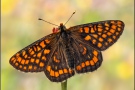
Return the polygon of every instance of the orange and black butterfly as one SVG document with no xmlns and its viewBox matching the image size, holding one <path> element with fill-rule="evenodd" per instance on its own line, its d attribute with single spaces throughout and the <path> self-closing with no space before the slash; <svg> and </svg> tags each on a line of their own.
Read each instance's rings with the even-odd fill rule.
<svg viewBox="0 0 135 90">
<path fill-rule="evenodd" d="M 21 50 L 11 57 L 10 62 L 11 65 L 18 70 L 25 72 L 41 72 L 43 71 L 49 80 L 53 82 L 61 82 L 71 77 L 76 73 L 82 73 L 91 72 L 97 69 L 101 66 L 103 60 L 101 51 L 105 50 L 116 42 L 122 33 L 124 28 L 124 24 L 122 21 L 118 20 L 105 20 L 107 21 L 102 21 L 84 24 L 71 27 L 68 29 L 62 24 L 58 27 L 58 31 L 49 35 L 46 36 L 38 40 Z"/>
</svg>

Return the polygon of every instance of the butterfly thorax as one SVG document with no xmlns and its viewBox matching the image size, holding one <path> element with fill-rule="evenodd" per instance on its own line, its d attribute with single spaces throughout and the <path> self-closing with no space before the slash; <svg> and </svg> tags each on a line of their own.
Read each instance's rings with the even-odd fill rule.
<svg viewBox="0 0 135 90">
<path fill-rule="evenodd" d="M 63 50 L 64 53 L 65 51 L 66 60 L 68 64 L 69 68 L 74 68 L 74 57 L 73 59 L 74 55 L 74 50 L 72 44 L 73 39 L 72 41 L 72 39 L 69 31 L 67 31 L 66 27 L 62 24 L 61 23 L 59 28 L 60 30 L 61 42 L 59 43 L 61 43 Z"/>
</svg>

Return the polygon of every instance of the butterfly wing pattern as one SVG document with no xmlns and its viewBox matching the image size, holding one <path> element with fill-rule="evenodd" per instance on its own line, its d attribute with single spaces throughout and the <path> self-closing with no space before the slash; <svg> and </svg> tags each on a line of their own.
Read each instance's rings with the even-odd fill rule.
<svg viewBox="0 0 135 90">
<path fill-rule="evenodd" d="M 118 20 L 108 20 L 106 21 L 102 21 L 91 23 L 79 25 L 71 27 L 68 29 L 62 24 L 60 24 L 59 29 L 60 30 L 56 32 L 46 36 L 38 40 L 21 50 L 11 57 L 9 62 L 12 66 L 18 70 L 25 72 L 40 72 L 44 71 L 45 74 L 50 81 L 55 82 L 61 82 L 68 79 L 76 73 L 82 73 L 91 72 L 95 70 L 101 66 L 103 60 L 101 51 L 105 50 L 117 41 L 124 29 L 124 24 L 122 21 Z"/>
</svg>

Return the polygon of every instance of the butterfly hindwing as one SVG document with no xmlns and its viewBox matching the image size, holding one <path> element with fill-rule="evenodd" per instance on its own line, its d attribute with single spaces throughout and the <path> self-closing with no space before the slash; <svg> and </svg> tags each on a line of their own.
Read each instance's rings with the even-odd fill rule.
<svg viewBox="0 0 135 90">
<path fill-rule="evenodd" d="M 71 58 L 75 58 L 74 65 L 75 63 L 75 69 L 77 73 L 82 73 L 91 72 L 99 68 L 102 63 L 102 56 L 101 52 L 95 49 L 91 46 L 88 44 L 82 43 L 84 42 L 78 39 L 74 39 L 73 43 L 73 47 L 76 54 Z"/>
<path fill-rule="evenodd" d="M 53 53 L 51 53 L 51 57 L 47 65 L 45 70 L 44 71 L 44 72 L 48 78 L 50 80 L 54 82 L 63 82 L 61 81 L 65 80 L 70 77 L 74 75 L 75 73 L 73 69 L 69 68 L 69 66 L 68 66 L 66 58 L 64 54 L 65 54 L 64 50 L 62 50 L 62 46 L 58 45 L 57 46 L 57 47 Z"/>
</svg>

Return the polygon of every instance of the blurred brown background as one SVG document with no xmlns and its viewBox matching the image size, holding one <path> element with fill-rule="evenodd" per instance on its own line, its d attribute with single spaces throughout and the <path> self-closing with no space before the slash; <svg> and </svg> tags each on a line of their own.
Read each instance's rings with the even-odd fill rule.
<svg viewBox="0 0 135 90">
<path fill-rule="evenodd" d="M 2 6 L 1 11 L 2 12 L 1 16 L 2 24 L 1 22 L 2 42 L 1 65 L 2 65 L 1 69 L 2 73 L 1 74 L 2 78 L 1 89 L 4 90 L 60 90 L 60 83 L 53 83 L 49 81 L 43 72 L 39 73 L 23 73 L 16 70 L 9 64 L 9 60 L 12 55 L 26 46 L 46 35 L 52 33 L 52 29 L 54 26 L 44 22 L 38 20 L 38 18 L 42 18 L 48 21 L 58 25 L 61 23 L 65 23 L 72 13 L 76 10 L 76 13 L 66 25 L 67 28 L 80 24 L 94 22 L 98 21 L 115 19 L 122 20 L 125 24 L 125 28 L 123 33 L 118 42 L 108 49 L 103 52 L 103 62 L 101 67 L 97 70 L 91 73 L 76 75 L 68 80 L 68 90 L 134 90 L 134 20 L 134 5 L 133 0 L 75 0 L 19 0 L 2 0 L 1 3 Z"/>
</svg>

